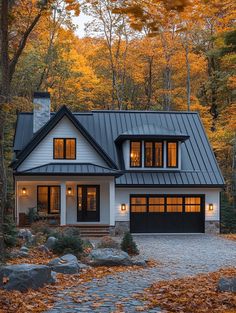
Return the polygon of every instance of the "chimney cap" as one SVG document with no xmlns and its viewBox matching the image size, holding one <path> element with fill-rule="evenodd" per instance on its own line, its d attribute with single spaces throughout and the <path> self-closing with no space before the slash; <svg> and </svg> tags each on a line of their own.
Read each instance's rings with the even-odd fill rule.
<svg viewBox="0 0 236 313">
<path fill-rule="evenodd" d="M 38 98 L 36 99 L 41 98 L 50 98 L 50 93 L 48 92 L 34 92 L 33 97 L 34 98 Z"/>
</svg>

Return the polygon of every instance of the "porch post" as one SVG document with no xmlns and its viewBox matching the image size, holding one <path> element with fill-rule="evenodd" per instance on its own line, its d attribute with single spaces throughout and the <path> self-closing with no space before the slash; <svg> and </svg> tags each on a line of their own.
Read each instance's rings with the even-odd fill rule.
<svg viewBox="0 0 236 313">
<path fill-rule="evenodd" d="M 109 192 L 110 208 L 110 226 L 115 226 L 115 188 L 114 177 L 109 183 Z"/>
<path fill-rule="evenodd" d="M 61 226 L 66 225 L 66 184 L 67 183 L 63 182 L 60 184 L 61 190 L 61 203 L 60 220 L 60 224 Z"/>
</svg>

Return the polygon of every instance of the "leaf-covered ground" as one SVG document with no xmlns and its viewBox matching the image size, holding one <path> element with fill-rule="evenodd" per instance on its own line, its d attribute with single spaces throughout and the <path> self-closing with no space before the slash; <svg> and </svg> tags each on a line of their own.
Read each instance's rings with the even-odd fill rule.
<svg viewBox="0 0 236 313">
<path fill-rule="evenodd" d="M 236 241 L 236 234 L 225 234 L 220 236 L 224 237 L 223 238 Z"/>
<path fill-rule="evenodd" d="M 217 283 L 221 277 L 236 277 L 236 268 L 230 268 L 228 269 L 222 269 L 216 272 L 205 274 L 200 274 L 193 277 L 171 280 L 173 281 L 162 281 L 154 284 L 149 288 L 145 290 L 144 294 L 137 296 L 149 304 L 143 308 L 143 311 L 152 308 L 159 307 L 165 311 L 162 312 L 175 313 L 236 313 L 236 294 L 231 292 L 219 292 L 217 289 Z"/>
</svg>

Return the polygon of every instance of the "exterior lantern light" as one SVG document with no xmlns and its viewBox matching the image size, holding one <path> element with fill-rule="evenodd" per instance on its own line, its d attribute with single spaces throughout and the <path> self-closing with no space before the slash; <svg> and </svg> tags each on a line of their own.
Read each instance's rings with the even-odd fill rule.
<svg viewBox="0 0 236 313">
<path fill-rule="evenodd" d="M 126 211 L 126 204 L 122 203 L 121 206 L 121 211 Z"/>
<path fill-rule="evenodd" d="M 72 188 L 70 187 L 67 188 L 67 193 L 69 196 L 72 195 Z"/>
<path fill-rule="evenodd" d="M 211 202 L 209 205 L 209 211 L 213 211 L 213 204 Z"/>
<path fill-rule="evenodd" d="M 22 195 L 22 196 L 26 196 L 27 195 L 27 191 L 25 187 L 23 187 L 21 191 Z"/>
</svg>

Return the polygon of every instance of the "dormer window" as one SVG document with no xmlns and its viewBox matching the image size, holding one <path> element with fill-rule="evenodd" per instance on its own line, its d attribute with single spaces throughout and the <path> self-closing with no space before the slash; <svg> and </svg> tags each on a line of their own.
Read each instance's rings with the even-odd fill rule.
<svg viewBox="0 0 236 313">
<path fill-rule="evenodd" d="M 142 142 L 140 141 L 131 141 L 130 144 L 130 167 L 141 167 L 142 165 Z"/>
<path fill-rule="evenodd" d="M 69 160 L 76 159 L 76 139 L 74 138 L 54 138 L 53 142 L 54 146 L 54 159 L 65 159 Z"/>
<path fill-rule="evenodd" d="M 167 167 L 170 168 L 174 168 L 178 167 L 178 143 L 176 142 L 167 142 Z"/>
<path fill-rule="evenodd" d="M 163 142 L 145 142 L 145 163 L 145 167 L 163 167 Z"/>
</svg>

